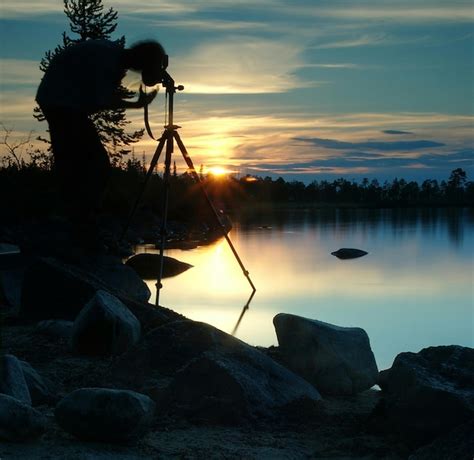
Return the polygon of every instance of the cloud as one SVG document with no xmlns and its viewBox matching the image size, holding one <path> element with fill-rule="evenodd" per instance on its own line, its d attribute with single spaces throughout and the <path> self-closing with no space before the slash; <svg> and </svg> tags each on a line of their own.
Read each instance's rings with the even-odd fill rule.
<svg viewBox="0 0 474 460">
<path fill-rule="evenodd" d="M 33 85 L 37 86 L 43 74 L 39 68 L 39 62 L 28 60 L 6 59 L 0 59 L 0 85 L 3 87 L 7 85 Z"/>
<path fill-rule="evenodd" d="M 378 1 L 359 4 L 355 7 L 347 6 L 343 7 L 317 8 L 312 9 L 313 16 L 337 19 L 365 21 L 404 22 L 474 22 L 474 17 L 471 3 L 441 5 L 427 4 L 427 2 L 399 2 L 395 8 L 392 3 L 388 5 Z"/>
<path fill-rule="evenodd" d="M 289 91 L 293 89 L 317 85 L 317 83 L 303 81 L 295 75 L 296 71 L 304 65 L 301 56 L 301 46 L 287 41 L 279 41 L 248 37 L 238 37 L 219 42 L 211 42 L 200 45 L 190 51 L 188 55 L 181 58 L 173 69 L 173 73 L 178 81 L 182 82 L 190 93 L 219 94 L 237 94 L 280 93 Z"/>
<path fill-rule="evenodd" d="M 386 134 L 397 135 L 402 135 L 413 134 L 413 132 L 406 131 L 394 130 L 383 130 L 382 132 Z"/>
<path fill-rule="evenodd" d="M 381 141 L 355 142 L 347 142 L 334 140 L 330 139 L 312 138 L 299 137 L 294 139 L 296 140 L 306 142 L 322 147 L 330 149 L 337 149 L 341 150 L 354 149 L 374 149 L 384 151 L 400 151 L 398 150 L 407 151 L 428 148 L 443 147 L 445 144 L 437 142 L 424 140 L 386 142 Z"/>
</svg>

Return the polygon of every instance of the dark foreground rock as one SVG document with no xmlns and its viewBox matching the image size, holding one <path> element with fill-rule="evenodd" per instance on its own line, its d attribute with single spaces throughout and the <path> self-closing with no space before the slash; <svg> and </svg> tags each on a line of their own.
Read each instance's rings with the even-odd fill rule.
<svg viewBox="0 0 474 460">
<path fill-rule="evenodd" d="M 136 271 L 143 279 L 157 279 L 159 275 L 160 265 L 160 258 L 159 254 L 149 253 L 141 253 L 132 257 L 126 261 L 126 265 Z M 176 276 L 192 267 L 193 266 L 170 257 L 164 256 L 163 261 L 163 278 Z"/>
<path fill-rule="evenodd" d="M 154 416 L 155 404 L 148 396 L 131 391 L 100 388 L 82 388 L 71 393 L 58 403 L 55 410 L 55 416 L 58 423 L 64 430 L 82 440 L 106 442 L 125 442 L 136 439 L 144 435 L 149 429 Z"/>
<path fill-rule="evenodd" d="M 474 456 L 474 419 L 469 422 L 453 429 L 446 435 L 439 438 L 430 444 L 415 451 L 409 458 L 409 460 L 471 460 Z"/>
<path fill-rule="evenodd" d="M 73 321 L 61 320 L 44 320 L 37 323 L 36 331 L 47 336 L 55 338 L 63 338 L 67 339 L 71 337 L 72 333 L 73 325 Z"/>
<path fill-rule="evenodd" d="M 383 401 L 380 411 L 380 421 L 387 429 L 397 431 L 418 443 L 423 443 L 444 435 L 456 426 L 468 421 L 474 417 L 474 350 L 468 347 L 453 346 L 428 347 L 417 353 L 402 353 L 397 356 L 391 368 L 382 372 L 379 384 L 383 391 Z"/>
<path fill-rule="evenodd" d="M 36 406 L 44 404 L 50 404 L 56 401 L 57 397 L 54 391 L 54 384 L 48 379 L 41 376 L 28 362 L 20 361 L 23 373 L 31 398 L 31 402 L 33 406 Z"/>
<path fill-rule="evenodd" d="M 7 441 L 19 442 L 33 439 L 41 435 L 45 430 L 45 421 L 41 413 L 34 409 L 30 405 L 4 394 L 0 394 L 0 439 Z"/>
<path fill-rule="evenodd" d="M 279 314 L 273 319 L 283 361 L 288 367 L 311 383 L 323 394 L 336 395 L 352 395 L 372 387 L 377 382 L 378 374 L 377 367 L 367 334 L 363 329 L 342 327 L 289 314 Z"/>
<path fill-rule="evenodd" d="M 79 354 L 92 355 L 116 355 L 122 353 L 140 340 L 141 329 L 140 323 L 122 302 L 107 292 L 99 290 L 81 311 L 74 322 L 71 340 L 72 349 Z"/>
<path fill-rule="evenodd" d="M 32 403 L 30 393 L 26 382 L 21 363 L 14 355 L 7 354 L 0 357 L 0 393 L 8 395 L 20 401 L 29 405 Z"/>
<path fill-rule="evenodd" d="M 133 349 L 122 356 L 113 373 L 113 380 L 123 382 L 136 388 L 147 386 L 148 379 L 160 379 L 172 377 L 166 396 L 162 398 L 163 410 L 191 416 L 200 420 L 224 423 L 234 423 L 246 418 L 275 416 L 278 411 L 294 407 L 303 402 L 312 407 L 321 397 L 314 387 L 258 350 L 231 336 L 207 324 L 188 321 L 176 321 L 160 327 L 151 332 Z"/>
<path fill-rule="evenodd" d="M 340 259 L 351 259 L 358 258 L 364 256 L 368 254 L 368 252 L 359 249 L 351 248 L 342 248 L 338 250 L 331 253 L 331 254 Z"/>
<path fill-rule="evenodd" d="M 22 295 L 21 316 L 27 320 L 57 319 L 74 320 L 82 309 L 98 290 L 105 290 L 121 300 L 139 320 L 144 330 L 152 328 L 174 319 L 183 318 L 179 314 L 162 308 L 158 308 L 135 299 L 118 287 L 111 286 L 99 278 L 77 266 L 70 265 L 52 258 L 39 257 L 26 271 L 22 289 Z"/>
</svg>

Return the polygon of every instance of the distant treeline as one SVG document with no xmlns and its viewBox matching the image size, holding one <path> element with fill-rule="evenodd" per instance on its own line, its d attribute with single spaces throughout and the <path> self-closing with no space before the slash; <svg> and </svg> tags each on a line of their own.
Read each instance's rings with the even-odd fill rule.
<svg viewBox="0 0 474 460">
<path fill-rule="evenodd" d="M 316 180 L 308 184 L 298 181 L 286 181 L 282 178 L 275 179 L 250 176 L 245 177 L 200 175 L 203 185 L 218 209 L 234 210 L 259 204 L 285 206 L 384 207 L 441 206 L 474 206 L 474 182 L 468 180 L 466 173 L 462 168 L 453 169 L 446 181 L 426 180 L 420 183 L 398 179 L 381 183 L 375 179 L 358 182 L 339 178 L 332 181 Z M 52 171 L 31 163 L 20 168 L 11 164 L 0 169 L 0 211 L 4 217 L 8 216 L 56 214 L 61 212 L 61 202 Z M 143 187 L 145 172 L 141 162 L 130 160 L 119 167 L 114 167 L 104 204 L 104 211 L 122 217 L 126 216 Z M 169 215 L 171 219 L 186 220 L 202 219 L 208 211 L 208 207 L 199 188 L 189 173 L 177 174 L 175 168 L 170 177 L 170 202 Z M 162 174 L 153 174 L 143 194 L 142 206 L 158 214 L 162 211 L 163 179 Z"/>
</svg>

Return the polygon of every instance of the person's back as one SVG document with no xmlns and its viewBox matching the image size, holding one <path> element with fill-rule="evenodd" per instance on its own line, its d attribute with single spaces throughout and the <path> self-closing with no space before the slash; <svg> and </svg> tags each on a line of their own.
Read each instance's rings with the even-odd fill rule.
<svg viewBox="0 0 474 460">
<path fill-rule="evenodd" d="M 92 113 L 109 107 L 125 73 L 122 63 L 122 57 L 123 49 L 119 42 L 113 42 L 105 40 L 89 40 L 68 47 L 53 58 L 39 86 L 36 99 L 41 108 L 56 108 L 71 109 L 87 113 Z"/>
</svg>

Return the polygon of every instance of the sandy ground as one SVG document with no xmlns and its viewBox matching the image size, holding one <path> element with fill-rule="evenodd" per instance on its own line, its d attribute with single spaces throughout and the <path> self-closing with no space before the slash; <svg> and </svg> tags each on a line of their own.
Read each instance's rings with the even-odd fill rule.
<svg viewBox="0 0 474 460">
<path fill-rule="evenodd" d="M 245 426 L 232 427 L 192 425 L 185 420 L 170 420 L 158 414 L 155 425 L 149 434 L 135 444 L 119 445 L 80 442 L 61 430 L 54 420 L 54 408 L 41 405 L 38 409 L 46 415 L 49 429 L 41 439 L 24 444 L 0 443 L 0 459 L 111 459 L 159 459 L 163 458 L 196 459 L 290 459 L 310 458 L 326 459 L 380 459 L 400 459 L 409 457 L 406 449 L 394 439 L 386 435 L 372 433 L 367 422 L 380 397 L 379 392 L 371 390 L 352 398 L 326 399 L 321 403 L 318 415 L 309 417 L 303 414 L 296 420 L 282 420 L 264 421 Z M 113 386 L 113 382 L 104 385 L 103 377 L 113 363 L 113 359 L 91 359 L 74 356 L 69 350 L 66 339 L 52 338 L 36 333 L 34 326 L 7 324 L 2 325 L 2 350 L 30 363 L 42 375 L 50 379 L 57 385 L 56 392 L 59 398 L 77 388 L 99 386 Z"/>
</svg>

